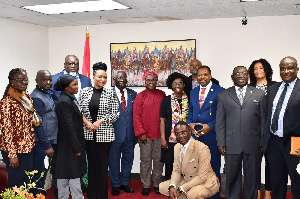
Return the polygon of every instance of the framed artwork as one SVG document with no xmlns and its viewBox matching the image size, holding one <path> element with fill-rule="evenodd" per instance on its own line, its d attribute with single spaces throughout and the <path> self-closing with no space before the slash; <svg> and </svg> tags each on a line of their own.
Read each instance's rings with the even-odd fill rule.
<svg viewBox="0 0 300 199">
<path fill-rule="evenodd" d="M 144 83 L 142 79 L 143 73 L 146 71 L 155 71 L 158 75 L 158 81 L 157 86 L 161 87 L 166 86 L 166 80 L 169 75 L 174 72 L 179 72 L 188 76 L 189 74 L 189 65 L 190 61 L 196 58 L 196 39 L 188 39 L 186 40 L 155 41 L 149 42 L 142 42 L 120 43 L 111 43 L 110 46 L 111 75 L 112 79 L 111 85 L 114 86 L 114 81 L 113 79 L 115 71 L 119 70 L 123 70 L 127 72 L 128 87 L 143 87 Z"/>
</svg>

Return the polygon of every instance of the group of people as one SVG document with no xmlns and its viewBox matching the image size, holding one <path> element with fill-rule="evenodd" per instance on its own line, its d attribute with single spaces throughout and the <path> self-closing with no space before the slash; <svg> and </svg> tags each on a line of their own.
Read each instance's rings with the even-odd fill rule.
<svg viewBox="0 0 300 199">
<path fill-rule="evenodd" d="M 129 185 L 134 155 L 134 146 L 138 142 L 140 149 L 140 176 L 143 187 L 141 194 L 148 197 L 152 182 L 155 194 L 163 194 L 172 198 L 220 198 L 220 181 L 221 155 L 225 155 L 226 169 L 226 180 L 225 197 L 232 199 L 248 198 L 255 199 L 260 197 L 261 160 L 264 153 L 266 164 L 266 186 L 265 199 L 271 198 L 278 199 L 286 198 L 288 175 L 291 179 L 293 198 L 300 198 L 300 176 L 296 170 L 299 160 L 297 156 L 290 155 L 291 141 L 292 136 L 300 137 L 300 123 L 297 119 L 297 111 L 300 107 L 300 84 L 297 74 L 299 69 L 295 58 L 289 56 L 282 59 L 279 65 L 282 82 L 272 82 L 273 70 L 266 59 L 255 60 L 248 69 L 243 66 L 234 67 L 231 77 L 234 85 L 226 90 L 219 86 L 219 81 L 213 78 L 211 69 L 194 58 L 190 63 L 190 77 L 177 72 L 170 74 L 166 80 L 167 87 L 172 90 L 172 94 L 167 97 L 163 91 L 156 88 L 158 76 L 153 70 L 142 73 L 145 89 L 138 94 L 127 86 L 127 78 L 126 71 L 120 70 L 114 71 L 113 78 L 116 86 L 112 89 L 104 87 L 107 81 L 107 64 L 100 62 L 93 65 L 93 87 L 90 78 L 78 73 L 80 60 L 74 55 L 68 55 L 65 59 L 64 68 L 62 72 L 52 76 L 48 70 L 38 70 L 36 77 L 36 87 L 30 96 L 26 91 L 29 80 L 26 71 L 20 68 L 12 69 L 8 75 L 9 82 L 0 104 L 0 147 L 3 159 L 6 164 L 10 187 L 19 186 L 28 181 L 24 171 L 38 170 L 39 174 L 33 179 L 39 179 L 44 169 L 44 156 L 51 157 L 51 171 L 53 175 L 53 184 L 58 190 L 58 199 L 69 198 L 69 188 L 73 198 L 83 198 L 81 187 L 83 174 L 88 174 L 88 198 L 108 198 L 108 168 L 112 188 L 111 195 L 118 196 L 122 190 L 127 193 L 135 192 Z M 32 193 L 46 193 L 43 189 L 45 180 L 42 176 Z M 161 182 L 164 165 L 166 182 Z M 242 179 L 242 170 L 244 175 L 244 185 Z"/>
</svg>

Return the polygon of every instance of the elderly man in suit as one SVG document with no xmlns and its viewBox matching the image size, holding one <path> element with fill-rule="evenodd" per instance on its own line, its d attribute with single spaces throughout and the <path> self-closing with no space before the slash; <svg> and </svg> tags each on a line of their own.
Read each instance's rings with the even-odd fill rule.
<svg viewBox="0 0 300 199">
<path fill-rule="evenodd" d="M 199 66 L 197 74 L 197 79 L 200 86 L 197 87 L 191 91 L 190 96 L 190 105 L 188 117 L 188 122 L 191 128 L 194 133 L 192 136 L 197 140 L 201 141 L 209 147 L 211 154 L 211 164 L 214 171 L 219 179 L 221 179 L 220 174 L 221 160 L 221 156 L 218 150 L 215 128 L 216 116 L 218 97 L 219 93 L 225 89 L 213 83 L 211 80 L 212 77 L 210 68 L 207 66 Z M 213 198 L 219 199 L 221 194 L 217 193 Z M 201 130 L 198 129 L 200 126 Z"/>
<path fill-rule="evenodd" d="M 239 199 L 243 196 L 244 199 L 250 199 L 257 198 L 258 182 L 257 184 L 260 161 L 260 153 L 261 149 L 260 145 L 265 119 L 265 115 L 264 111 L 265 105 L 264 92 L 251 86 L 247 85 L 248 81 L 248 72 L 246 68 L 242 66 L 235 67 L 231 76 L 235 86 L 229 88 L 219 94 L 218 99 L 216 122 L 216 127 L 217 143 L 221 154 L 225 155 L 226 167 L 226 180 L 225 197 L 232 199 Z M 244 182 L 243 195 L 242 192 L 242 166 L 243 164 L 244 178 Z"/>
<path fill-rule="evenodd" d="M 211 166 L 210 161 L 211 157 L 209 148 L 201 142 L 194 140 L 191 136 L 191 129 L 186 122 L 181 121 L 175 124 L 174 131 L 176 137 L 177 143 L 174 149 L 174 168 L 172 174 L 171 179 L 161 183 L 159 186 L 159 191 L 164 195 L 168 196 L 172 199 L 182 198 L 195 199 L 200 199 L 209 198 L 216 194 L 219 190 L 220 185 L 219 181 L 214 172 Z"/>
<path fill-rule="evenodd" d="M 53 99 L 55 102 L 56 103 L 59 97 L 61 92 L 53 89 L 53 86 L 56 82 L 59 77 L 65 74 L 68 74 L 75 77 L 78 81 L 78 85 L 79 89 L 78 88 L 78 93 L 74 95 L 77 100 L 79 98 L 81 89 L 85 88 L 86 87 L 92 87 L 90 78 L 87 77 L 78 73 L 79 69 L 79 59 L 74 55 L 67 55 L 65 59 L 64 68 L 64 70 L 63 71 L 52 76 L 52 80 L 53 84 L 52 87 L 53 95 Z"/>
<path fill-rule="evenodd" d="M 133 112 L 133 103 L 137 94 L 133 89 L 126 88 L 127 80 L 127 76 L 125 71 L 120 70 L 115 72 L 114 77 L 115 85 L 116 85 L 114 89 L 117 94 L 119 105 L 120 112 L 120 116 L 118 120 L 113 123 L 115 135 L 115 139 L 112 144 L 109 155 L 109 171 L 111 179 L 110 183 L 113 188 L 112 189 L 111 194 L 116 196 L 120 194 L 120 190 L 123 190 L 128 193 L 133 193 L 134 191 L 129 185 L 130 178 L 134 155 L 134 146 L 137 139 L 135 136 L 133 126 L 133 120 L 132 116 Z M 120 158 L 121 160 L 121 172 L 120 169 Z"/>
<path fill-rule="evenodd" d="M 300 122 L 299 118 L 300 102 L 300 82 L 297 76 L 299 69 L 297 61 L 294 57 L 289 56 L 282 59 L 279 65 L 280 75 L 283 81 L 270 87 L 267 94 L 267 119 L 262 143 L 264 151 L 266 152 L 270 165 L 270 174 L 272 185 L 272 199 L 281 199 L 286 197 L 288 177 L 290 175 L 293 198 L 300 198 L 300 176 L 296 169 L 299 162 L 299 157 L 290 155 L 291 145 L 291 136 L 300 137 Z"/>
</svg>

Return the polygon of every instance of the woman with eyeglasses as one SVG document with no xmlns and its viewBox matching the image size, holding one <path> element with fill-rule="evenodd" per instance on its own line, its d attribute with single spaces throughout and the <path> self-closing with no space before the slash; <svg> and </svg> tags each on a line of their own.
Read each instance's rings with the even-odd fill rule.
<svg viewBox="0 0 300 199">
<path fill-rule="evenodd" d="M 250 78 L 250 85 L 262 90 L 267 94 L 267 92 L 268 88 L 275 84 L 277 82 L 273 81 L 272 82 L 272 77 L 273 71 L 270 64 L 269 63 L 266 59 L 261 59 L 253 61 L 250 66 L 248 70 Z M 269 162 L 266 155 L 265 153 L 265 191 L 264 198 L 267 199 L 271 199 L 271 188 L 270 171 Z M 261 173 L 260 171 L 258 178 L 258 186 L 260 189 L 261 183 Z M 258 190 L 258 198 L 260 199 L 261 195 L 260 190 Z M 261 170 L 259 167 L 259 171 Z"/>
<path fill-rule="evenodd" d="M 164 98 L 162 101 L 160 109 L 160 120 L 161 142 L 161 162 L 165 164 L 165 174 L 166 180 L 170 180 L 173 169 L 174 157 L 174 147 L 176 144 L 176 137 L 174 133 L 174 127 L 177 122 L 182 121 L 187 122 L 189 107 L 188 97 L 183 90 L 187 82 L 186 76 L 180 73 L 174 72 L 168 76 L 166 83 L 168 88 L 173 90 L 172 94 Z"/>
<path fill-rule="evenodd" d="M 88 175 L 89 183 L 87 195 L 89 199 L 108 199 L 108 158 L 110 149 L 115 137 L 113 123 L 119 118 L 120 114 L 117 96 L 115 91 L 104 87 L 107 81 L 107 75 L 106 73 L 107 67 L 105 63 L 99 62 L 93 65 L 93 73 L 94 87 L 87 87 L 82 90 L 79 99 L 79 105 L 81 108 L 83 115 L 85 141 L 88 163 Z"/>
<path fill-rule="evenodd" d="M 32 151 L 35 145 L 34 136 L 34 127 L 39 126 L 42 121 L 33 107 L 33 102 L 29 95 L 26 91 L 28 83 L 28 78 L 26 70 L 19 68 L 15 68 L 10 71 L 8 76 L 9 82 L 4 93 L 3 97 L 0 102 L 0 148 L 3 159 L 6 165 L 8 176 L 8 184 L 10 188 L 23 185 L 30 181 L 24 171 L 33 171 L 33 155 Z"/>
<path fill-rule="evenodd" d="M 158 79 L 158 75 L 152 71 L 146 71 L 143 75 L 143 79 L 146 89 L 137 95 L 133 107 L 133 123 L 135 134 L 138 139 L 139 144 L 140 148 L 140 174 L 142 185 L 143 183 L 142 195 L 146 196 L 150 195 L 149 194 L 151 183 L 151 179 L 153 182 L 153 186 L 156 193 L 159 194 L 159 185 L 162 179 L 163 164 L 160 162 L 161 156 L 161 144 L 160 121 L 160 108 L 162 99 L 166 96 L 164 92 L 156 88 L 157 83 Z M 153 162 L 153 168 L 151 167 Z"/>
</svg>

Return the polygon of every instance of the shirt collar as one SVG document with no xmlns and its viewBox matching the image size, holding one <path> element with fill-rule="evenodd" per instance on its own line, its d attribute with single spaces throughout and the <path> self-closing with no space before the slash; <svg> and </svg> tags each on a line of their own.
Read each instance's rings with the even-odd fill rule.
<svg viewBox="0 0 300 199">
<path fill-rule="evenodd" d="M 247 87 L 247 85 L 243 86 L 245 87 L 241 87 L 235 86 L 235 90 L 238 91 L 239 91 L 240 88 L 244 89 L 242 90 L 243 92 L 246 91 Z"/>
<path fill-rule="evenodd" d="M 115 91 L 118 93 L 122 92 L 115 86 Z M 125 92 L 126 91 L 126 87 L 122 90 Z"/>
<path fill-rule="evenodd" d="M 190 140 L 185 144 L 186 145 L 181 145 L 181 148 L 183 148 L 183 146 L 185 147 L 185 149 L 186 151 L 191 141 L 191 137 Z"/>
<path fill-rule="evenodd" d="M 62 74 L 68 74 L 70 73 L 66 73 L 68 72 L 64 69 L 62 72 L 64 73 Z M 77 71 L 76 78 L 79 79 L 79 73 Z"/>
<path fill-rule="evenodd" d="M 289 83 L 288 84 L 289 86 L 287 87 L 293 88 L 298 78 L 295 79 L 295 80 Z M 284 85 L 287 84 L 283 80 L 280 86 L 282 88 L 284 88 Z"/>
<path fill-rule="evenodd" d="M 200 90 L 203 88 L 207 88 L 205 89 L 208 90 L 211 88 L 212 84 L 211 80 L 209 83 L 210 84 L 208 84 L 204 87 L 202 87 L 200 84 Z"/>
</svg>

